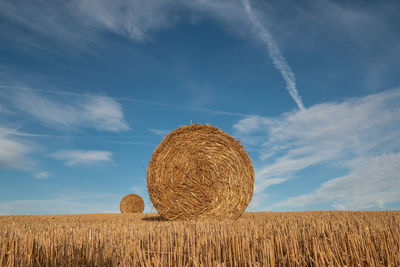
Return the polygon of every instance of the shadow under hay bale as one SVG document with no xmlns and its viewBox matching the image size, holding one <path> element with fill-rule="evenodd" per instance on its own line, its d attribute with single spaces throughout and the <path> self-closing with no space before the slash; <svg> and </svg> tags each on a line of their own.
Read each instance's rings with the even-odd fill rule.
<svg viewBox="0 0 400 267">
<path fill-rule="evenodd" d="M 129 194 L 122 198 L 122 199 L 120 203 L 120 209 L 121 213 L 142 213 L 144 209 L 144 202 L 142 198 L 139 195 L 135 194 Z"/>
<path fill-rule="evenodd" d="M 147 221 L 167 221 L 167 219 L 166 219 L 161 216 L 152 216 L 148 217 L 144 217 L 140 220 Z"/>
<path fill-rule="evenodd" d="M 178 219 L 188 220 L 193 219 L 220 218 L 234 219 L 240 217 L 248 205 L 252 197 L 254 185 L 254 173 L 251 161 L 240 142 L 228 134 L 215 127 L 207 125 L 194 124 L 194 125 L 183 126 L 169 133 L 155 150 L 150 161 L 147 174 L 147 187 L 152 203 L 161 216 L 169 220 Z"/>
</svg>

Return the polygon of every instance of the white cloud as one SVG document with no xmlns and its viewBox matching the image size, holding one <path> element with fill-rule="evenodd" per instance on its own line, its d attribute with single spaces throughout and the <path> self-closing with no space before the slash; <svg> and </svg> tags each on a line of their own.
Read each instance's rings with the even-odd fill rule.
<svg viewBox="0 0 400 267">
<path fill-rule="evenodd" d="M 205 16 L 210 16 L 224 23 L 239 25 L 244 26 L 243 21 L 247 20 L 246 15 L 239 1 L 207 0 L 195 0 L 191 1 L 181 0 L 174 1 L 162 0 L 149 1 L 143 0 L 128 1 L 120 0 L 102 0 L 98 1 L 92 0 L 86 1 L 73 1 L 74 11 L 74 15 L 84 24 L 99 29 L 105 29 L 128 37 L 136 41 L 142 42 L 151 39 L 151 35 L 160 30 L 170 28 L 182 20 L 188 19 L 194 22 Z"/>
<path fill-rule="evenodd" d="M 400 89 L 393 90 L 358 98 L 349 99 L 339 103 L 327 103 L 316 105 L 304 110 L 286 113 L 277 118 L 269 118 L 253 116 L 241 120 L 233 126 L 237 136 L 244 140 L 248 140 L 261 147 L 260 160 L 256 170 L 256 192 L 264 193 L 268 187 L 279 182 L 284 182 L 296 176 L 297 172 L 314 165 L 324 163 L 350 170 L 348 180 L 352 181 L 360 172 L 349 163 L 359 161 L 367 165 L 368 159 L 382 156 L 386 153 L 395 153 L 400 147 L 400 105 Z M 383 173 L 382 180 L 391 179 Z M 361 202 L 353 202 L 359 204 L 360 209 L 364 206 Z M 390 171 L 391 165 L 385 165 Z M 264 205 L 260 200 L 259 205 Z"/>
<path fill-rule="evenodd" d="M 56 159 L 65 161 L 67 166 L 72 166 L 85 164 L 107 163 L 112 162 L 112 153 L 108 151 L 83 150 L 61 150 L 52 154 L 52 157 Z"/>
<path fill-rule="evenodd" d="M 188 105 L 178 105 L 170 104 L 163 102 L 158 102 L 129 97 L 120 97 L 116 96 L 108 99 L 112 99 L 115 101 L 126 102 L 137 103 L 175 109 L 188 110 L 197 112 L 201 112 L 218 115 L 235 116 L 240 117 L 244 117 L 249 115 L 247 114 L 239 113 L 213 109 L 201 108 Z M 25 90 L 30 90 L 36 93 L 41 93 L 56 96 L 65 96 L 83 98 L 109 98 L 102 96 L 97 96 L 93 94 L 85 93 L 80 93 L 67 91 L 53 90 L 48 90 L 36 89 L 32 90 L 28 88 L 19 86 L 0 85 L 0 89 L 4 89 L 13 90 L 13 89 L 20 90 L 20 89 Z M 5 97 L 3 93 L 3 99 Z"/>
<path fill-rule="evenodd" d="M 255 37 L 265 43 L 273 63 L 280 72 L 286 83 L 287 90 L 300 109 L 304 109 L 304 105 L 296 87 L 294 74 L 268 29 L 262 24 L 253 10 L 248 0 L 242 0 L 242 5 L 239 1 L 201 0 L 188 1 L 180 0 L 175 1 L 161 0 L 155 0 L 151 1 L 143 0 L 128 1 L 122 0 L 88 0 L 84 1 L 74 0 L 59 6 L 53 6 L 40 1 L 32 6 L 36 16 L 32 19 L 30 5 L 15 3 L 0 3 L 8 18 L 43 35 L 52 35 L 56 40 L 63 36 L 72 44 L 77 43 L 85 47 L 90 41 L 85 39 L 87 34 L 96 39 L 89 31 L 100 32 L 107 30 L 125 36 L 139 42 L 149 40 L 152 33 L 174 26 L 180 19 L 195 18 L 200 16 L 207 16 L 225 24 L 230 31 L 247 32 L 250 26 L 255 32 Z M 59 12 L 63 10 L 65 14 Z M 77 27 L 81 31 L 76 31 Z"/>
<path fill-rule="evenodd" d="M 80 19 L 86 23 L 110 30 L 117 33 L 128 36 L 134 40 L 139 41 L 144 41 L 149 38 L 148 33 L 172 26 L 178 21 L 179 9 L 185 9 L 186 13 L 193 14 L 201 11 L 225 23 L 236 25 L 235 30 L 240 24 L 240 30 L 249 26 L 255 30 L 255 36 L 267 45 L 267 49 L 273 63 L 280 72 L 286 83 L 288 92 L 296 103 L 299 109 L 304 109 L 304 105 L 296 87 L 295 76 L 289 65 L 280 50 L 278 45 L 266 27 L 259 21 L 250 4 L 249 0 L 242 0 L 242 5 L 237 1 L 218 1 L 198 0 L 189 2 L 185 1 L 176 1 L 172 4 L 167 0 L 159 0 L 153 1 L 139 0 L 126 2 L 122 0 L 113 1 L 107 0 L 89 0 L 76 2 L 77 8 L 81 14 Z M 238 23 L 238 21 L 246 21 L 247 23 Z"/>
<path fill-rule="evenodd" d="M 34 174 L 34 177 L 38 179 L 46 179 L 52 176 L 52 174 L 46 171 L 40 171 L 42 172 L 38 172 Z"/>
<path fill-rule="evenodd" d="M 96 128 L 101 130 L 114 131 L 118 131 L 130 129 L 127 123 L 123 118 L 123 114 L 122 109 L 119 103 L 108 97 L 101 97 L 89 97 L 86 102 L 82 104 L 83 113 L 86 118 L 85 120 L 90 123 Z"/>
<path fill-rule="evenodd" d="M 85 1 L 73 1 L 78 18 L 85 24 L 94 27 L 104 28 L 123 35 L 126 35 L 137 41 L 144 41 L 149 39 L 148 33 L 173 26 L 177 20 L 178 14 L 174 4 L 167 0 L 158 0 L 152 1 L 140 0 L 130 1 L 116 0 L 112 1 L 106 0 L 89 0 Z"/>
<path fill-rule="evenodd" d="M 21 137 L 28 137 L 33 135 L 19 131 L 15 129 L 3 127 L 0 126 L 0 168 L 8 169 L 21 170 L 26 171 L 33 172 L 33 176 L 38 179 L 45 179 L 52 176 L 49 172 L 43 171 L 37 171 L 36 162 L 29 156 L 37 149 L 37 145 L 31 142 L 25 140 L 21 140 Z"/>
<path fill-rule="evenodd" d="M 355 162 L 350 163 L 351 168 L 349 174 L 325 182 L 320 187 L 310 194 L 306 194 L 290 198 L 284 201 L 276 203 L 268 208 L 291 207 L 302 207 L 318 203 L 330 203 L 333 208 L 345 210 L 373 208 L 375 207 L 384 208 L 384 204 L 394 202 L 400 200 L 400 153 L 392 153 L 388 154 L 383 154 L 376 157 L 365 159 L 360 159 Z"/>
<path fill-rule="evenodd" d="M 46 124 L 53 127 L 76 128 L 81 127 L 107 131 L 121 131 L 129 129 L 128 123 L 124 120 L 122 108 L 118 102 L 106 96 L 87 96 L 80 98 L 71 98 L 76 101 L 72 103 L 71 99 L 66 100 L 65 98 L 61 100 L 44 96 L 28 88 L 24 89 L 20 88 L 8 93 L 6 96 L 16 109 L 27 113 Z"/>
<path fill-rule="evenodd" d="M 14 136 L 12 134 L 16 131 L 8 128 L 0 127 L 0 167 L 9 169 L 30 170 L 34 165 L 33 161 L 27 156 L 34 150 L 32 145 L 22 141 Z"/>
<path fill-rule="evenodd" d="M 301 98 L 296 87 L 295 76 L 285 58 L 282 54 L 280 50 L 278 45 L 267 28 L 259 21 L 257 17 L 254 13 L 250 4 L 250 0 L 242 0 L 243 5 L 245 9 L 251 23 L 256 32 L 257 37 L 263 42 L 267 45 L 267 49 L 270 56 L 275 66 L 280 72 L 286 83 L 287 89 L 290 95 L 296 103 L 299 109 L 301 110 L 305 109 Z"/>
<path fill-rule="evenodd" d="M 158 135 L 162 137 L 163 137 L 171 131 L 172 130 L 160 129 L 149 129 L 147 130 L 153 133 L 153 134 Z"/>
<path fill-rule="evenodd" d="M 128 1 L 122 0 L 89 0 L 83 1 L 77 0 L 57 2 L 49 2 L 44 0 L 24 1 L 17 0 L 15 1 L 0 1 L 0 15 L 12 22 L 0 26 L 2 37 L 8 40 L 13 40 L 20 45 L 42 49 L 48 49 L 56 43 L 59 47 L 68 46 L 89 52 L 92 47 L 101 46 L 102 39 L 101 34 L 105 31 L 109 31 L 126 36 L 138 42 L 148 41 L 155 32 L 172 27 L 182 18 L 196 21 L 199 16 L 200 11 L 205 11 L 225 21 L 237 20 L 237 11 L 241 8 L 240 3 L 235 1 L 207 0 L 196 0 L 192 1 L 180 0 L 173 1 L 163 0 L 155 0 L 151 1 L 141 0 Z M 22 35 L 20 29 L 24 30 Z"/>
<path fill-rule="evenodd" d="M 2 34 L 0 38 L 9 41 L 14 40 L 16 47 L 20 47 L 32 49 L 51 49 L 57 46 L 56 53 L 59 53 L 60 48 L 67 46 L 77 49 L 92 53 L 88 48 L 98 44 L 100 39 L 94 31 L 89 28 L 82 27 L 81 23 L 74 18 L 73 13 L 75 12 L 70 1 L 51 2 L 42 0 L 24 1 L 17 0 L 15 1 L 0 1 L 0 16 L 11 23 L 0 23 L 0 30 Z"/>
</svg>

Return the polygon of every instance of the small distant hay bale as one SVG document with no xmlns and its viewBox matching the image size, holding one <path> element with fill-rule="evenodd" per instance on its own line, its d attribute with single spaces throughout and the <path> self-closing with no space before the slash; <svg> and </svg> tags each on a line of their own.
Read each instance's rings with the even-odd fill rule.
<svg viewBox="0 0 400 267">
<path fill-rule="evenodd" d="M 147 174 L 147 187 L 152 203 L 161 216 L 169 220 L 180 219 L 186 220 L 190 219 L 225 218 L 236 219 L 243 213 L 252 198 L 254 186 L 254 173 L 252 164 L 250 159 L 240 142 L 228 134 L 215 127 L 207 125 L 193 124 L 176 129 L 167 135 L 154 152 L 150 161 Z"/>
<path fill-rule="evenodd" d="M 144 202 L 142 198 L 139 195 L 135 194 L 129 194 L 122 198 L 122 199 L 120 203 L 120 209 L 121 213 L 142 213 L 144 209 Z"/>
</svg>

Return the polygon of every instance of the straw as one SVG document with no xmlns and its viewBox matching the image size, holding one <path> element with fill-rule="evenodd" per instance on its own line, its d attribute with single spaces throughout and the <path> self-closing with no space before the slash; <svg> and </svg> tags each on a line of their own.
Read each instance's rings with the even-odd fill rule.
<svg viewBox="0 0 400 267">
<path fill-rule="evenodd" d="M 120 203 L 120 209 L 121 213 L 142 213 L 144 209 L 144 202 L 142 198 L 139 195 L 135 194 L 129 194 L 122 198 L 122 199 Z"/>
<path fill-rule="evenodd" d="M 252 198 L 254 186 L 254 173 L 251 161 L 240 142 L 228 134 L 215 127 L 209 125 L 193 124 L 194 125 L 183 126 L 169 133 L 155 150 L 150 161 L 147 174 L 147 187 L 152 203 L 161 216 L 169 220 L 180 219 L 186 220 L 190 219 L 227 218 L 236 219 L 243 213 Z"/>
</svg>

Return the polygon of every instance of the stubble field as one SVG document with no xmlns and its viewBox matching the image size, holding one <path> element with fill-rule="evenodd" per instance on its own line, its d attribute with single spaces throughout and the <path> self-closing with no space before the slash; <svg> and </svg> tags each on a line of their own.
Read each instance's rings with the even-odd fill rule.
<svg viewBox="0 0 400 267">
<path fill-rule="evenodd" d="M 346 266 L 400 266 L 400 211 L 374 212 L 348 212 L 326 211 L 321 212 L 257 213 L 245 213 L 239 220 L 211 221 L 163 221 L 155 214 L 110 214 L 18 216 L 0 216 L 0 266 Z"/>
</svg>

